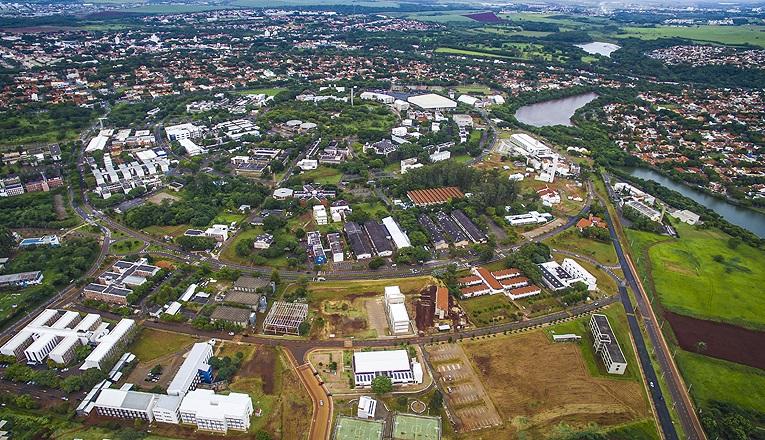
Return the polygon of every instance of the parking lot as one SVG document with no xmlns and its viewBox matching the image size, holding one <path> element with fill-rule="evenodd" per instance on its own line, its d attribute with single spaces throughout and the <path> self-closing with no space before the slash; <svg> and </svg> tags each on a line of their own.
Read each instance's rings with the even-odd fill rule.
<svg viewBox="0 0 765 440">
<path fill-rule="evenodd" d="M 439 383 L 444 391 L 445 401 L 448 409 L 455 419 L 455 431 L 464 432 L 500 425 L 502 420 L 492 402 L 461 347 L 456 344 L 447 344 L 427 348 L 431 363 Z"/>
</svg>

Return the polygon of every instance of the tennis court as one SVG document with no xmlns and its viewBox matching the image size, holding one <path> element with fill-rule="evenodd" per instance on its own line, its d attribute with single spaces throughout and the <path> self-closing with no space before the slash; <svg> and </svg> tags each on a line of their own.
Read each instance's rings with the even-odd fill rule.
<svg viewBox="0 0 765 440">
<path fill-rule="evenodd" d="M 434 417 L 419 416 L 408 414 L 406 415 L 398 414 L 394 417 L 393 440 L 440 440 L 441 434 L 440 418 Z"/>
<path fill-rule="evenodd" d="M 341 416 L 337 418 L 334 440 L 382 440 L 384 424 L 382 421 L 355 419 Z"/>
</svg>

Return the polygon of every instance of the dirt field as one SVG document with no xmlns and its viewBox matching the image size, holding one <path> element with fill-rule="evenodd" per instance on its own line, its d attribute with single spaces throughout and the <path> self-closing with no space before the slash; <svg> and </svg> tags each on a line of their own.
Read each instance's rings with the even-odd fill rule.
<svg viewBox="0 0 765 440">
<path fill-rule="evenodd" d="M 502 420 L 494 405 L 472 367 L 465 353 L 459 345 L 448 344 L 427 348 L 430 355 L 430 362 L 442 387 L 446 391 L 445 396 L 447 406 L 456 419 L 455 431 L 467 432 L 494 426 L 502 425 Z"/>
<path fill-rule="evenodd" d="M 267 394 L 273 394 L 275 387 L 275 379 L 274 375 L 277 357 L 275 350 L 268 348 L 258 349 L 256 354 L 240 368 L 238 375 L 244 377 L 250 377 L 254 376 L 262 378 L 262 391 Z"/>
<path fill-rule="evenodd" d="M 148 198 L 148 202 L 153 203 L 159 205 L 165 200 L 169 200 L 171 203 L 179 200 L 179 197 L 170 194 L 165 192 L 159 192 L 154 194 Z"/>
<path fill-rule="evenodd" d="M 53 201 L 54 209 L 56 213 L 57 218 L 60 220 L 67 219 L 67 214 L 64 199 L 62 195 L 58 194 L 54 196 Z"/>
<path fill-rule="evenodd" d="M 368 327 L 376 332 L 377 336 L 380 337 L 387 335 L 388 331 L 388 323 L 386 317 L 382 298 L 375 299 L 367 299 L 365 302 L 365 308 L 368 319 Z"/>
<path fill-rule="evenodd" d="M 578 346 L 573 344 L 557 344 L 549 341 L 540 330 L 533 333 L 466 342 L 462 344 L 504 422 L 504 435 L 515 437 L 522 432 L 530 438 L 547 438 L 560 422 L 575 427 L 583 427 L 593 422 L 601 426 L 610 426 L 646 418 L 651 414 L 641 383 L 592 377 L 588 372 Z"/>
<path fill-rule="evenodd" d="M 759 332 L 728 324 L 693 318 L 666 311 L 664 315 L 669 322 L 680 346 L 685 350 L 758 368 L 765 369 L 765 332 Z"/>
</svg>

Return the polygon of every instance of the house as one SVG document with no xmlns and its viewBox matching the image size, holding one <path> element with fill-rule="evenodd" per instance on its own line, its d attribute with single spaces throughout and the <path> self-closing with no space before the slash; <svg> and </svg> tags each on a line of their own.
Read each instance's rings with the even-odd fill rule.
<svg viewBox="0 0 765 440">
<path fill-rule="evenodd" d="M 627 367 L 627 363 L 616 337 L 611 327 L 607 316 L 602 314 L 592 314 L 589 325 L 594 341 L 594 349 L 603 362 L 609 374 L 616 374 L 623 375 Z"/>
<path fill-rule="evenodd" d="M 269 249 L 271 245 L 272 245 L 274 241 L 274 236 L 271 234 L 266 233 L 258 235 L 254 240 L 252 245 L 256 249 Z"/>
<path fill-rule="evenodd" d="M 370 144 L 368 143 L 364 145 L 363 149 L 364 153 L 372 151 L 371 152 L 377 155 L 386 156 L 386 157 L 398 150 L 398 146 L 394 144 L 391 140 L 383 139 L 383 140 Z"/>
<path fill-rule="evenodd" d="M 206 237 L 210 237 L 214 239 L 219 242 L 225 242 L 228 238 L 229 228 L 227 225 L 215 224 L 210 228 L 206 229 L 204 233 Z"/>
<path fill-rule="evenodd" d="M 352 209 L 347 201 L 341 200 L 333 202 L 330 206 L 330 214 L 333 222 L 340 222 L 345 220 L 346 215 L 352 213 Z"/>
<path fill-rule="evenodd" d="M 603 229 L 607 229 L 608 227 L 607 223 L 599 217 L 589 214 L 588 218 L 582 218 L 576 223 L 575 227 L 581 231 L 591 227 L 595 227 Z"/>
<path fill-rule="evenodd" d="M 546 186 L 536 191 L 542 202 L 544 206 L 550 207 L 561 202 L 560 196 L 558 192 Z"/>
</svg>

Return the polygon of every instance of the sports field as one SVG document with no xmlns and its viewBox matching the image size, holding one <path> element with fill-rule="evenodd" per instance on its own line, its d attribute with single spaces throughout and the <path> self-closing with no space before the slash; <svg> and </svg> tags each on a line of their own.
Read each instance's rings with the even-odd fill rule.
<svg viewBox="0 0 765 440">
<path fill-rule="evenodd" d="M 440 427 L 440 419 L 436 417 L 430 417 L 411 415 L 399 414 L 394 417 L 393 439 L 398 440 L 439 440 L 441 436 Z"/>
<path fill-rule="evenodd" d="M 337 419 L 334 438 L 336 440 L 377 440 L 382 439 L 384 425 L 382 421 L 368 420 L 364 420 L 340 416 Z"/>
<path fill-rule="evenodd" d="M 641 272 L 649 272 L 663 307 L 677 313 L 703 319 L 725 322 L 758 330 L 765 330 L 765 296 L 752 293 L 761 291 L 765 281 L 765 266 L 760 262 L 765 261 L 765 252 L 744 243 L 729 245 L 729 236 L 717 230 L 699 230 L 684 224 L 678 224 L 677 229 L 681 238 L 676 240 L 642 232 L 627 230 L 627 234 L 638 265 L 643 266 Z M 645 265 L 647 256 L 650 260 L 650 265 Z"/>
</svg>

